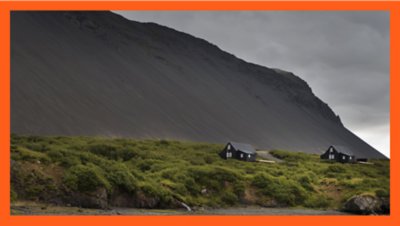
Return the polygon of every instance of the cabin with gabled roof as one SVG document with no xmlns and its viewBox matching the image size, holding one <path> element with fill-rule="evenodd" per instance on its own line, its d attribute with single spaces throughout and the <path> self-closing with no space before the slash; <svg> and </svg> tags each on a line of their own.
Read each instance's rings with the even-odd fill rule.
<svg viewBox="0 0 400 226">
<path fill-rule="evenodd" d="M 356 162 L 356 158 L 354 154 L 350 148 L 343 146 L 336 145 L 332 145 L 319 157 L 322 159 L 330 160 L 331 161 L 335 161 L 343 163 L 352 163 Z"/>
<path fill-rule="evenodd" d="M 244 161 L 256 161 L 256 150 L 249 144 L 232 142 L 228 142 L 224 149 L 219 153 L 220 156 L 225 159 L 233 158 Z"/>
</svg>

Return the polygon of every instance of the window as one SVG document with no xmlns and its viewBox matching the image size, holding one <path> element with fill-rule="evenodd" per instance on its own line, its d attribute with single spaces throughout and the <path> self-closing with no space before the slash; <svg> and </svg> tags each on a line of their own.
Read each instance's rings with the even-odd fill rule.
<svg viewBox="0 0 400 226">
<path fill-rule="evenodd" d="M 227 152 L 226 155 L 227 159 L 228 158 L 232 157 L 232 153 L 231 152 Z"/>
<path fill-rule="evenodd" d="M 248 158 L 251 158 L 251 156 L 252 155 L 248 154 Z"/>
<path fill-rule="evenodd" d="M 342 159 L 345 160 L 347 158 L 344 156 L 342 156 Z"/>
<path fill-rule="evenodd" d="M 240 158 L 243 158 L 243 153 L 241 153 Z"/>
<path fill-rule="evenodd" d="M 227 150 L 230 150 L 230 145 L 228 145 L 227 148 Z"/>
<path fill-rule="evenodd" d="M 351 160 L 352 158 L 350 155 L 349 159 Z"/>
</svg>

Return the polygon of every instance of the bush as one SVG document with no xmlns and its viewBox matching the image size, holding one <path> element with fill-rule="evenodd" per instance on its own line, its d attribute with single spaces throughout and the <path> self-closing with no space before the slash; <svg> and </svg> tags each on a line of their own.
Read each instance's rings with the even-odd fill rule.
<svg viewBox="0 0 400 226">
<path fill-rule="evenodd" d="M 47 153 L 47 154 L 53 162 L 57 162 L 62 160 L 64 157 L 63 151 L 59 150 L 52 150 Z"/>
<path fill-rule="evenodd" d="M 214 167 L 204 166 L 193 167 L 189 168 L 189 173 L 196 183 L 208 189 L 213 190 L 217 192 L 221 191 L 224 187 L 225 183 L 236 183 L 242 180 L 242 177 L 238 173 L 231 169 L 224 167 L 212 166 Z"/>
<path fill-rule="evenodd" d="M 59 162 L 62 167 L 68 168 L 81 164 L 81 162 L 80 157 L 74 154 L 73 152 L 65 150 L 52 150 L 48 152 L 48 155 L 53 162 Z"/>
<path fill-rule="evenodd" d="M 208 155 L 204 157 L 204 160 L 206 164 L 212 164 L 214 162 L 214 158 L 211 156 Z"/>
<path fill-rule="evenodd" d="M 182 182 L 184 183 L 186 190 L 190 192 L 191 195 L 196 195 L 200 194 L 202 187 L 197 183 L 196 182 L 193 178 L 189 177 L 187 178 L 185 178 Z"/>
<path fill-rule="evenodd" d="M 227 191 L 222 193 L 221 200 L 223 203 L 231 206 L 237 204 L 239 200 L 237 196 L 234 193 Z"/>
<path fill-rule="evenodd" d="M 135 149 L 128 147 L 126 147 L 122 149 L 121 150 L 119 154 L 123 161 L 127 161 L 132 159 L 133 158 L 137 157 L 138 155 L 137 151 Z"/>
<path fill-rule="evenodd" d="M 314 191 L 313 184 L 312 186 L 312 181 L 308 175 L 303 175 L 299 176 L 297 180 L 303 188 L 309 191 Z"/>
<path fill-rule="evenodd" d="M 94 165 L 81 165 L 81 164 L 71 168 L 65 173 L 64 180 L 65 185 L 72 190 L 83 192 L 88 192 L 93 191 L 100 187 L 103 187 L 110 190 L 110 185 L 104 176 L 104 175 L 100 168 L 99 168 Z"/>
<path fill-rule="evenodd" d="M 235 183 L 233 186 L 233 191 L 235 195 L 239 197 L 243 197 L 245 192 L 246 187 L 244 183 L 245 182 L 238 181 L 240 182 Z"/>
<path fill-rule="evenodd" d="M 346 168 L 344 166 L 336 164 L 328 166 L 327 170 L 325 171 L 328 173 L 346 173 Z"/>
<path fill-rule="evenodd" d="M 292 206 L 299 205 L 303 204 L 307 196 L 307 193 L 301 185 L 289 179 L 282 177 L 274 177 L 270 175 L 264 173 L 260 173 L 255 176 L 253 180 L 252 185 L 260 189 L 262 194 L 273 198 L 280 203 L 284 205 Z"/>
<path fill-rule="evenodd" d="M 190 164 L 193 165 L 205 165 L 206 163 L 203 157 L 201 156 L 194 156 L 194 157 L 189 159 Z"/>
<path fill-rule="evenodd" d="M 326 208 L 330 206 L 331 201 L 327 196 L 322 194 L 317 194 L 319 195 L 311 195 L 305 202 L 305 207 L 312 208 Z"/>
<path fill-rule="evenodd" d="M 71 155 L 66 155 L 68 156 L 63 157 L 61 161 L 60 162 L 61 166 L 68 168 L 81 164 L 81 161 L 79 157 Z"/>
<path fill-rule="evenodd" d="M 143 172 L 150 171 L 155 162 L 155 160 L 150 159 L 146 159 L 141 161 L 138 163 L 138 168 Z"/>
<path fill-rule="evenodd" d="M 107 167 L 107 172 L 106 177 L 110 183 L 124 189 L 129 192 L 133 192 L 136 190 L 137 186 L 137 181 L 135 177 L 130 173 L 130 171 L 124 164 L 120 163 L 114 163 Z"/>
<path fill-rule="evenodd" d="M 153 207 L 161 208 L 165 208 L 171 205 L 171 204 L 174 200 L 174 199 L 171 192 L 167 189 L 163 187 L 159 184 L 149 182 L 145 182 L 140 184 L 139 189 L 145 194 L 147 198 L 149 198 L 153 199 L 157 201 L 157 204 Z"/>
<path fill-rule="evenodd" d="M 30 149 L 23 147 L 17 147 L 15 151 L 13 151 L 12 156 L 13 159 L 16 160 L 21 160 L 31 162 L 35 162 L 39 161 L 46 164 L 50 162 L 50 158 L 44 153 L 39 152 L 30 150 Z"/>
<path fill-rule="evenodd" d="M 38 169 L 32 169 L 30 163 L 29 167 L 25 167 L 29 164 L 16 164 L 11 171 L 11 187 L 14 192 L 11 193 L 15 199 L 19 198 L 27 200 L 41 200 L 46 197 L 50 196 L 56 191 L 55 182 L 52 178 L 45 174 L 42 170 Z"/>
<path fill-rule="evenodd" d="M 159 141 L 159 144 L 162 145 L 168 145 L 171 143 L 167 140 L 162 139 L 162 140 Z"/>
<path fill-rule="evenodd" d="M 101 144 L 94 144 L 89 146 L 88 149 L 88 150 L 94 154 L 103 156 L 109 159 L 116 160 L 118 159 L 117 147 L 118 146 L 109 144 L 105 144 L 99 143 Z"/>
</svg>

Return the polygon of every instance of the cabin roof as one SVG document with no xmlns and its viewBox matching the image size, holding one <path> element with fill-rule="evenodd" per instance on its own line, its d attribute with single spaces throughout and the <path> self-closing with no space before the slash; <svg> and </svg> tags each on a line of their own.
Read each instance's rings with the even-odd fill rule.
<svg viewBox="0 0 400 226">
<path fill-rule="evenodd" d="M 256 150 L 249 144 L 233 142 L 229 142 L 234 148 L 235 149 L 248 154 L 255 154 L 256 152 Z"/>
<path fill-rule="evenodd" d="M 343 154 L 350 155 L 348 156 L 353 156 L 354 154 L 352 150 L 348 147 L 339 145 L 332 145 L 332 148 L 333 146 L 335 150 Z"/>
</svg>

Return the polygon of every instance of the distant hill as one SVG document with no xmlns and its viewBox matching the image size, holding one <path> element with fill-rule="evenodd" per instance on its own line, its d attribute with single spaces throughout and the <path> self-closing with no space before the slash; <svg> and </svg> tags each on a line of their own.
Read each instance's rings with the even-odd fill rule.
<svg viewBox="0 0 400 226">
<path fill-rule="evenodd" d="M 260 149 L 282 149 L 315 153 L 320 153 L 332 144 L 348 146 L 360 157 L 385 158 L 384 156 L 345 128 L 338 117 L 329 106 L 314 95 L 307 83 L 292 73 L 248 63 L 204 40 L 154 23 L 141 23 L 128 20 L 111 12 L 19 12 L 11 12 L 11 132 L 21 134 L 50 135 L 92 135 L 201 141 L 217 143 L 223 143 L 230 140 L 252 144 Z"/>
</svg>

